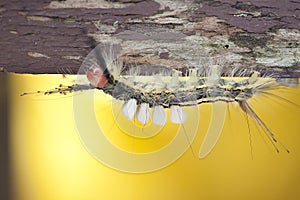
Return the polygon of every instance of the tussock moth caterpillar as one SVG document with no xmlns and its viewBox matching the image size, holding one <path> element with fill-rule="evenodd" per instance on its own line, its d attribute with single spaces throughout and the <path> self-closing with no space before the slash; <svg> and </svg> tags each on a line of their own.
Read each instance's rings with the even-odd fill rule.
<svg viewBox="0 0 300 200">
<path fill-rule="evenodd" d="M 243 78 L 238 79 L 222 76 L 222 69 L 220 65 L 213 64 L 204 69 L 195 67 L 189 70 L 188 75 L 182 76 L 180 71 L 172 69 L 164 70 L 158 73 L 146 73 L 137 66 L 127 69 L 111 45 L 106 50 L 103 46 L 99 46 L 87 56 L 78 73 L 76 83 L 68 86 L 61 86 L 52 90 L 45 91 L 44 94 L 61 93 L 62 94 L 85 90 L 99 90 L 122 104 L 115 116 L 121 114 L 130 123 L 134 121 L 133 125 L 140 126 L 143 134 L 149 134 L 146 128 L 149 124 L 153 124 L 157 127 L 156 131 L 165 126 L 169 122 L 182 126 L 185 133 L 189 131 L 185 129 L 185 124 L 195 117 L 187 113 L 186 109 L 195 109 L 202 104 L 207 103 L 213 104 L 213 116 L 218 116 L 219 121 L 214 121 L 209 129 L 198 154 L 200 158 L 204 158 L 213 148 L 217 142 L 222 129 L 226 114 L 226 105 L 235 102 L 248 117 L 253 119 L 256 124 L 262 128 L 266 136 L 272 144 L 277 152 L 279 152 L 278 143 L 288 152 L 290 151 L 280 143 L 274 134 L 266 124 L 259 116 L 248 101 L 257 95 L 261 94 L 266 95 L 271 91 L 286 87 L 279 83 L 276 78 L 268 75 L 262 75 L 257 71 L 245 70 L 235 74 L 235 76 L 244 76 Z M 187 139 L 190 145 L 193 136 L 189 135 Z M 244 74 L 250 74 L 245 78 Z"/>
</svg>

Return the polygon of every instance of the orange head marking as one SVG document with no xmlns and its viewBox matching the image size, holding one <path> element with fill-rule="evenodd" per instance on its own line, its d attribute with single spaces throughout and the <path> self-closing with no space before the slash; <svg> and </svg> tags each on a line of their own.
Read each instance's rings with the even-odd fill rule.
<svg viewBox="0 0 300 200">
<path fill-rule="evenodd" d="M 91 85 L 95 87 L 101 88 L 107 83 L 107 79 L 104 74 L 102 70 L 100 70 L 102 69 L 98 67 L 94 65 L 90 67 L 87 73 L 87 77 L 90 82 Z"/>
</svg>

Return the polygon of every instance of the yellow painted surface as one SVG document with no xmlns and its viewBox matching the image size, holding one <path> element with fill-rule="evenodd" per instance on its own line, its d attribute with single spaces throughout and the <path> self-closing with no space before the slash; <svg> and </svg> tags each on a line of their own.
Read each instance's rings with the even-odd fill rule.
<svg viewBox="0 0 300 200">
<path fill-rule="evenodd" d="M 282 100 L 261 96 L 252 101 L 256 111 L 285 146 L 292 152 L 288 155 L 279 144 L 278 146 L 282 153 L 276 153 L 262 131 L 259 132 L 254 123 L 250 119 L 251 146 L 249 138 L 249 131 L 246 118 L 241 111 L 234 109 L 236 105 L 231 105 L 221 137 L 212 152 L 205 159 L 198 159 L 198 152 L 210 122 L 211 105 L 200 105 L 200 120 L 199 129 L 191 148 L 186 151 L 179 159 L 169 166 L 154 172 L 142 174 L 131 174 L 114 170 L 102 164 L 86 151 L 79 138 L 73 117 L 72 96 L 55 96 L 30 95 L 21 97 L 20 94 L 24 92 L 49 89 L 57 86 L 62 82 L 69 82 L 63 80 L 61 75 L 20 75 L 10 74 L 11 107 L 10 124 L 10 138 L 13 193 L 16 200 L 112 200 L 116 199 L 129 200 L 137 199 L 150 200 L 168 199 L 177 200 L 188 199 L 192 200 L 201 199 L 250 199 L 262 200 L 269 199 L 298 199 L 300 195 L 300 143 L 299 124 L 300 108 Z M 151 139 L 143 148 L 143 140 L 131 150 L 130 142 L 121 143 L 122 137 L 116 136 L 109 138 L 122 146 L 129 151 L 137 151 L 142 152 L 161 147 Z M 300 104 L 300 88 L 278 93 L 296 103 Z M 169 131 L 171 136 L 161 137 L 164 142 L 172 137 L 172 131 Z M 83 116 L 87 121 L 90 116 Z M 250 145 L 252 148 L 253 158 L 252 158 Z"/>
</svg>

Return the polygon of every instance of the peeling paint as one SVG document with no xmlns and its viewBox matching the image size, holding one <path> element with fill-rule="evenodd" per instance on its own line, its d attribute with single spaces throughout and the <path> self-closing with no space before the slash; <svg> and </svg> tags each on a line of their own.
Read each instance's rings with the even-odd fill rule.
<svg viewBox="0 0 300 200">
<path fill-rule="evenodd" d="M 103 0 L 87 0 L 89 1 L 83 0 L 67 0 L 63 1 L 53 1 L 50 3 L 48 7 L 52 9 L 65 8 L 105 8 L 103 9 L 112 8 L 124 8 L 130 5 L 129 3 L 126 4 L 115 2 Z"/>
<path fill-rule="evenodd" d="M 9 31 L 9 33 L 14 34 L 18 34 L 18 32 L 13 30 L 11 31 Z"/>
<path fill-rule="evenodd" d="M 36 52 L 28 52 L 27 54 L 32 57 L 39 58 L 45 58 L 49 59 L 50 57 L 44 54 Z"/>
<path fill-rule="evenodd" d="M 0 13 L 6 11 L 6 9 L 1 7 L 0 8 Z"/>
<path fill-rule="evenodd" d="M 62 58 L 70 60 L 83 60 L 82 56 L 62 56 Z"/>
<path fill-rule="evenodd" d="M 43 22 L 50 21 L 54 20 L 48 17 L 36 16 L 27 16 L 28 21 L 29 20 L 36 21 L 41 21 Z"/>
</svg>

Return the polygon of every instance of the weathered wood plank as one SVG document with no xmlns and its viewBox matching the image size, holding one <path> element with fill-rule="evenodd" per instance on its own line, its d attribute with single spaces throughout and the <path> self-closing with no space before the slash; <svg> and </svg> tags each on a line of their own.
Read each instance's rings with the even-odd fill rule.
<svg viewBox="0 0 300 200">
<path fill-rule="evenodd" d="M 1 53 L 0 58 L 0 66 L 7 71 L 22 73 L 58 73 L 61 68 L 67 68 L 75 74 L 80 65 L 82 60 L 88 53 L 98 43 L 91 37 L 87 33 L 97 30 L 91 20 L 100 20 L 104 23 L 110 23 L 115 20 L 124 21 L 131 17 L 140 17 L 154 14 L 158 10 L 159 4 L 152 1 L 132 1 L 136 3 L 125 8 L 107 9 L 86 9 L 82 8 L 52 9 L 47 7 L 51 1 L 5 1 L 1 3 L 1 13 L 0 49 Z M 69 59 L 70 56 L 74 58 L 80 56 L 81 60 Z"/>
<path fill-rule="evenodd" d="M 122 40 L 122 47 L 127 57 L 126 62 L 133 62 L 152 66 L 164 63 L 172 64 L 176 63 L 177 68 L 187 68 L 188 63 L 204 62 L 205 58 L 209 58 L 213 62 L 218 58 L 225 69 L 235 67 L 256 69 L 273 73 L 286 77 L 300 77 L 299 69 L 300 57 L 300 0 L 279 1 L 275 0 L 266 1 L 252 0 L 191 0 L 187 1 L 151 0 L 127 0 L 111 1 L 99 0 L 96 4 L 94 0 L 82 1 L 65 1 L 37 0 L 31 1 L 3 0 L 0 4 L 0 21 L 1 25 L 0 36 L 0 68 L 7 71 L 21 73 L 57 73 L 66 68 L 73 73 L 76 73 L 84 57 L 100 42 L 112 42 L 116 40 Z"/>
</svg>

